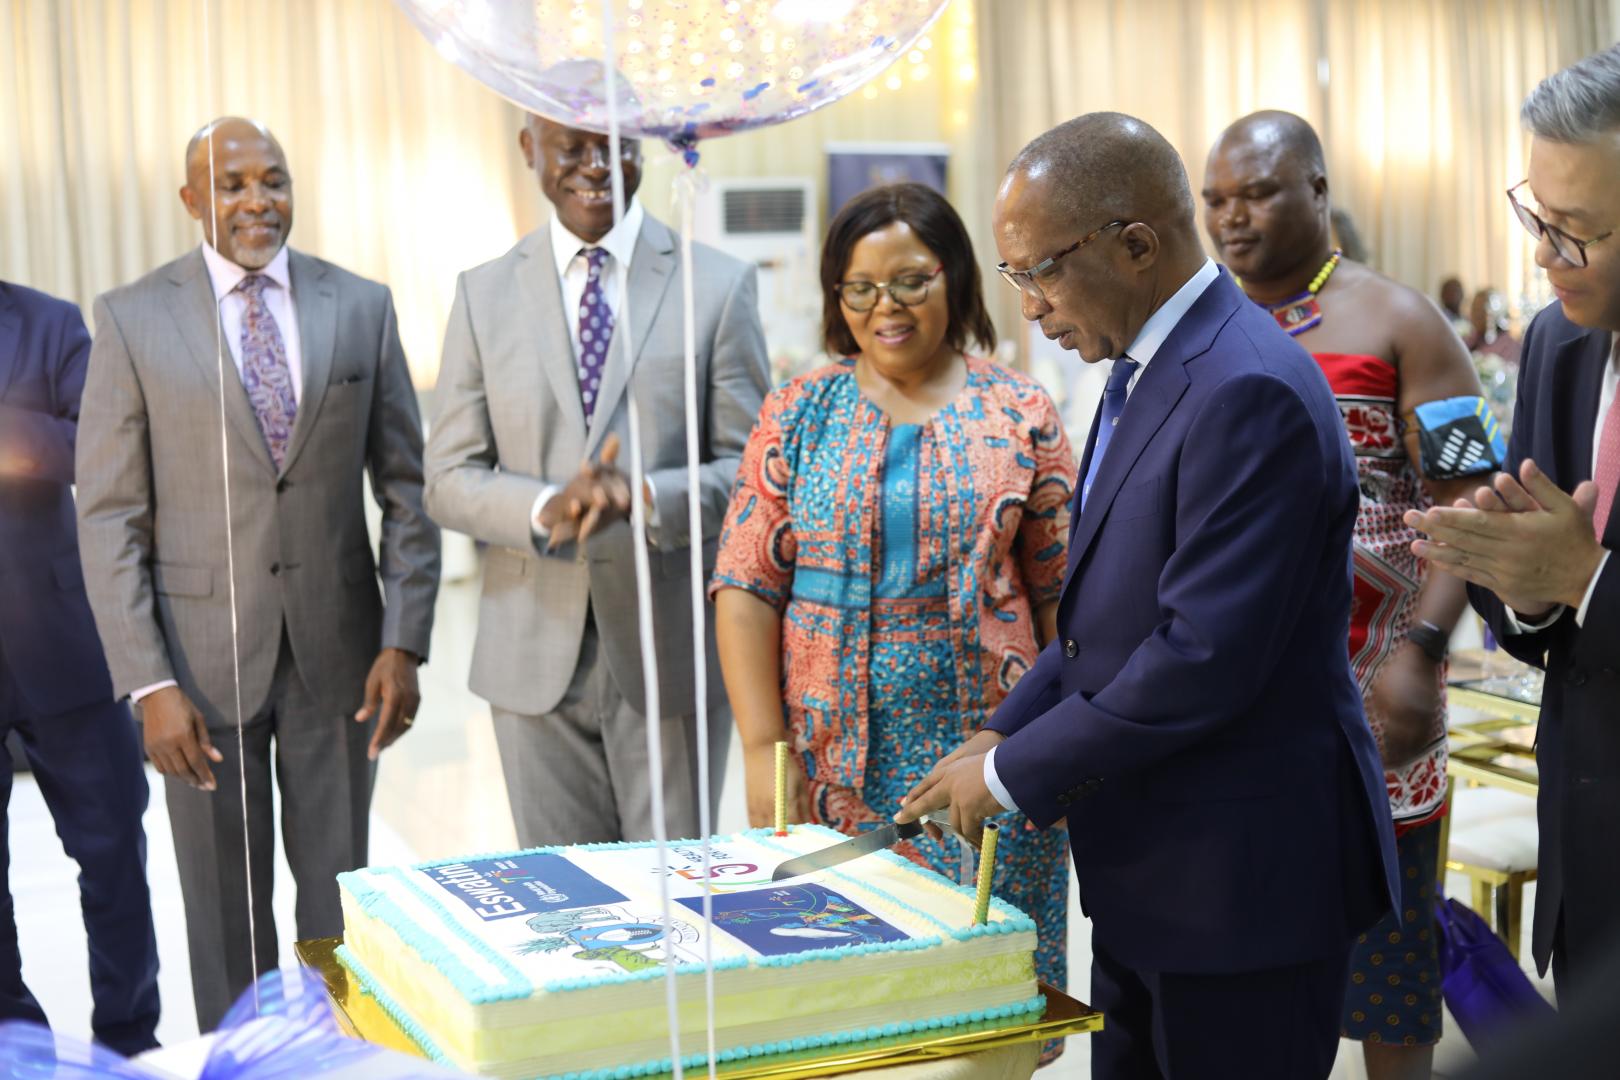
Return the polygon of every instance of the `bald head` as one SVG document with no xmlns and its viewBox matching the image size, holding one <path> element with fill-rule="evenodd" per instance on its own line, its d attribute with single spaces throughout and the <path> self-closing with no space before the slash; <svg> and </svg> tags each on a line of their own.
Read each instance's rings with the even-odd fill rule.
<svg viewBox="0 0 1620 1080">
<path fill-rule="evenodd" d="M 1291 113 L 1269 110 L 1244 116 L 1222 132 L 1209 153 L 1202 192 L 1206 230 L 1218 256 L 1245 282 L 1245 288 L 1290 281 L 1303 272 L 1308 279 L 1332 251 L 1329 190 L 1321 141 L 1307 121 Z"/>
<path fill-rule="evenodd" d="M 186 183 L 179 193 L 190 215 L 201 224 L 206 241 L 224 257 L 251 271 L 266 267 L 283 246 L 292 224 L 292 182 L 283 149 L 265 126 L 254 120 L 228 116 L 206 124 L 188 142 L 185 155 Z"/>
<path fill-rule="evenodd" d="M 999 190 L 993 220 L 997 248 L 1022 292 L 1024 317 L 1038 321 L 1045 334 L 1091 362 L 1118 356 L 1129 347 L 1150 315 L 1195 274 L 1206 258 L 1197 239 L 1193 202 L 1184 165 L 1172 146 L 1150 125 L 1121 113 L 1086 114 L 1053 128 L 1028 144 L 1014 159 Z"/>
<path fill-rule="evenodd" d="M 1308 122 L 1295 114 L 1277 110 L 1265 110 L 1250 114 L 1236 121 L 1222 132 L 1211 151 L 1211 158 L 1235 150 L 1263 153 L 1280 165 L 1290 165 L 1308 174 L 1326 175 L 1325 157 L 1319 137 Z"/>
<path fill-rule="evenodd" d="M 285 157 L 279 143 L 265 125 L 251 118 L 228 116 L 215 119 L 196 131 L 185 146 L 184 173 L 189 179 L 194 169 L 206 170 L 208 166 L 208 148 L 211 140 L 214 144 L 216 157 L 222 144 L 249 141 L 262 141 L 285 163 Z"/>
<path fill-rule="evenodd" d="M 1162 135 L 1145 122 L 1121 113 L 1099 112 L 1080 116 L 1055 127 L 1034 139 L 1016 156 L 1008 170 L 1009 177 L 1018 174 L 1044 188 L 1078 224 L 1096 218 L 1098 223 L 1112 219 L 1146 222 L 1162 235 L 1180 230 L 1194 243 L 1195 211 L 1185 167 L 1178 153 Z"/>
</svg>

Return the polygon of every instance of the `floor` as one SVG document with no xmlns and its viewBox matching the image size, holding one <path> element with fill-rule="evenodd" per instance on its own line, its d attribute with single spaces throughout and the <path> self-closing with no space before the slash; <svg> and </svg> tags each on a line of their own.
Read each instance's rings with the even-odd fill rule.
<svg viewBox="0 0 1620 1080">
<path fill-rule="evenodd" d="M 447 577 L 461 575 L 443 588 L 434 635 L 432 663 L 423 669 L 423 706 L 413 731 L 385 755 L 379 773 L 372 828 L 372 863 L 385 864 L 514 847 L 515 841 L 487 708 L 466 690 L 465 681 L 476 622 L 476 592 L 470 551 L 447 551 Z M 75 867 L 62 852 L 37 787 L 29 776 L 19 774 L 10 807 L 11 879 L 27 981 L 59 1031 L 87 1038 L 90 1002 L 82 926 L 62 913 L 76 909 Z M 149 843 L 149 870 L 162 966 L 161 989 L 166 1006 L 158 1037 L 167 1045 L 193 1038 L 197 1032 L 190 1002 L 184 920 L 160 781 L 152 774 L 153 799 L 145 820 Z M 732 753 L 716 828 L 721 834 L 745 827 L 738 753 Z M 1082 998 L 1090 962 L 1089 927 L 1079 914 L 1071 890 L 1070 970 L 1077 973 L 1075 995 Z M 1456 1076 L 1473 1057 L 1466 1043 L 1447 1017 L 1447 1033 L 1437 1049 L 1435 1076 Z M 1084 1038 L 1071 1039 L 1065 1056 L 1041 1074 L 1049 1080 L 1075 1080 L 1089 1075 L 1089 1052 Z M 275 907 L 283 935 L 282 962 L 291 961 L 292 894 L 285 862 L 279 860 Z M 1363 1076 L 1358 1048 L 1343 1043 L 1333 1080 Z M 1468 896 L 1465 879 L 1447 882 L 1452 895 Z M 1537 982 L 1550 997 L 1550 983 Z"/>
</svg>

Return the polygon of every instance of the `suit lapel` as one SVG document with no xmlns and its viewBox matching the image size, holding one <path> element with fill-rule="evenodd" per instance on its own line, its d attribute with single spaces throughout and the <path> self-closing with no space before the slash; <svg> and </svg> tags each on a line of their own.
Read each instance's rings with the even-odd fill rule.
<svg viewBox="0 0 1620 1080">
<path fill-rule="evenodd" d="M 1556 461 L 1557 477 L 1571 490 L 1582 481 L 1591 479 L 1597 413 L 1610 341 L 1608 331 L 1590 330 L 1567 339 L 1558 345 L 1553 361 L 1553 378 L 1556 396 L 1552 416 L 1569 417 L 1572 428 L 1570 436 L 1556 443 L 1568 452 L 1568 458 Z"/>
<path fill-rule="evenodd" d="M 6 289 L 0 287 L 0 399 L 2 399 L 23 361 L 21 350 L 21 318 Z"/>
<path fill-rule="evenodd" d="M 176 262 L 168 276 L 173 292 L 168 308 L 187 350 L 216 400 L 223 394 L 225 411 L 249 447 L 249 452 L 269 470 L 274 471 L 273 463 L 227 344 L 222 339 L 217 305 L 201 251 L 196 250 Z M 220 379 L 220 366 L 225 370 L 223 386 Z"/>
<path fill-rule="evenodd" d="M 1186 363 L 1210 349 L 1217 332 L 1242 299 L 1224 270 L 1210 283 L 1178 323 L 1142 372 L 1121 416 L 1077 524 L 1073 526 L 1069 555 L 1070 576 L 1089 550 L 1112 502 L 1140 456 L 1184 395 L 1190 382 L 1184 369 Z M 1079 476 L 1082 482 L 1096 441 L 1096 421 Z"/>
<path fill-rule="evenodd" d="M 550 384 L 561 415 L 583 441 L 586 427 L 573 348 L 570 316 L 563 309 L 561 283 L 557 273 L 548 228 L 543 227 L 531 233 L 518 249 L 522 259 L 516 270 L 523 300 L 512 314 L 521 339 L 539 353 L 539 367 Z M 504 373 L 499 385 L 512 386 L 519 392 L 528 392 L 532 377 L 531 348 L 519 348 L 511 354 L 520 360 L 521 371 Z M 539 398 L 536 390 L 527 394 L 535 409 L 538 430 Z M 535 468 L 541 468 L 537 442 Z M 486 374 L 489 386 L 497 383 Z"/>
<path fill-rule="evenodd" d="M 1135 463 L 1186 391 L 1189 381 L 1183 367 L 1186 357 L 1166 356 L 1166 349 L 1171 343 L 1167 341 L 1140 376 L 1111 439 L 1072 539 L 1069 557 L 1070 566 L 1076 566 L 1088 551 L 1111 504 Z"/>
<path fill-rule="evenodd" d="M 332 365 L 338 309 L 335 287 L 322 263 L 294 251 L 289 251 L 289 269 L 293 300 L 297 315 L 302 371 L 302 391 L 297 414 L 282 472 L 290 471 L 302 448 L 309 440 L 327 390 Z"/>
<path fill-rule="evenodd" d="M 629 310 L 630 338 L 616 330 L 599 397 L 596 402 L 586 444 L 586 456 L 594 455 L 611 426 L 615 411 L 643 351 L 676 266 L 673 235 L 664 225 L 647 216 L 638 237 L 628 276 L 628 297 L 621 299 L 620 311 Z M 625 349 L 627 340 L 634 350 L 634 357 L 627 356 Z"/>
<path fill-rule="evenodd" d="M 1100 429 L 1102 401 L 1098 401 L 1077 475 L 1071 502 L 1071 517 L 1068 541 L 1070 554 L 1069 565 L 1072 569 L 1075 560 L 1072 555 L 1076 535 L 1082 516 L 1081 508 L 1082 492 L 1085 477 L 1090 467 Z"/>
</svg>

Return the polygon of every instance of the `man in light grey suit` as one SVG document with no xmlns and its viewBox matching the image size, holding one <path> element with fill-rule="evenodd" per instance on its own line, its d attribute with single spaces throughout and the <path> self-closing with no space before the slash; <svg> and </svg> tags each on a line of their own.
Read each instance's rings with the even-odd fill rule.
<svg viewBox="0 0 1620 1080">
<path fill-rule="evenodd" d="M 667 827 L 671 837 L 694 838 L 699 822 L 683 381 L 682 287 L 676 236 L 634 201 L 641 161 L 638 143 L 625 139 L 619 163 L 628 202 L 625 218 L 615 227 L 610 192 L 613 163 L 606 137 L 530 116 L 518 141 L 555 215 L 500 258 L 461 274 L 450 318 L 427 453 L 426 506 L 435 521 L 489 543 L 470 688 L 489 701 L 518 836 L 525 846 L 652 837 L 645 709 L 627 482 L 616 461 L 633 396 L 640 406 L 648 520 Z M 752 267 L 699 244 L 693 253 L 704 564 L 710 568 L 739 458 L 767 390 L 767 359 Z M 717 671 L 712 626 L 703 654 L 707 663 L 712 799 L 716 801 L 731 727 Z M 618 296 L 617 261 L 628 262 L 628 304 Z M 617 325 L 627 315 L 634 356 Z"/>
<path fill-rule="evenodd" d="M 276 967 L 277 941 L 270 902 L 275 838 L 271 792 L 272 744 L 286 854 L 297 884 L 297 937 L 333 936 L 343 930 L 335 874 L 364 864 L 375 757 L 412 723 L 419 700 L 415 668 L 426 657 L 439 571 L 438 532 L 421 509 L 421 426 L 388 289 L 284 246 L 292 220 L 292 180 L 279 144 L 255 122 L 227 118 L 208 125 L 188 145 L 182 201 L 203 226 L 202 247 L 95 301 L 96 332 L 80 417 L 77 464 L 81 548 L 88 594 L 118 694 L 137 701 L 148 755 L 164 776 L 186 912 L 194 994 L 201 1030 L 211 1030 L 256 972 Z M 382 509 L 381 552 L 373 558 L 364 512 L 363 480 L 366 473 Z"/>
</svg>

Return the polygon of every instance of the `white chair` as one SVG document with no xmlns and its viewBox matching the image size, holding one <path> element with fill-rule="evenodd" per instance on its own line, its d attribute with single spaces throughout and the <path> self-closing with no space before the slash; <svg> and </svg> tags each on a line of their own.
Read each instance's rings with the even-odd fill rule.
<svg viewBox="0 0 1620 1080">
<path fill-rule="evenodd" d="M 1536 879 L 1538 838 L 1534 798 L 1495 787 L 1478 786 L 1455 788 L 1448 795 L 1450 810 L 1443 854 L 1445 868 L 1468 876 L 1472 884 L 1472 907 L 1503 938 L 1514 958 L 1518 957 L 1522 923 L 1523 884 Z"/>
</svg>

